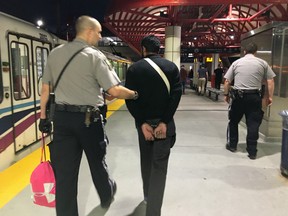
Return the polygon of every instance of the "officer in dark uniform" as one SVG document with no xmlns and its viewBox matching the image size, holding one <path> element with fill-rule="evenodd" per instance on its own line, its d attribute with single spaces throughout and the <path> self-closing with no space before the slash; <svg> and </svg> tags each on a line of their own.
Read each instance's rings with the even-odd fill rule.
<svg viewBox="0 0 288 216">
<path fill-rule="evenodd" d="M 96 19 L 86 16 L 82 16 L 77 19 L 76 26 L 76 39 L 72 42 L 58 47 L 53 50 L 48 58 L 42 82 L 41 103 L 40 101 L 41 111 L 39 130 L 47 134 L 51 129 L 51 123 L 47 120 L 46 111 L 46 107 L 50 91 L 50 84 L 54 85 L 62 69 L 73 54 L 84 47 L 82 51 L 75 56 L 65 70 L 54 93 L 56 104 L 54 120 L 54 141 L 49 146 L 52 165 L 55 172 L 56 182 L 56 210 L 57 216 L 78 216 L 77 197 L 78 173 L 83 151 L 85 152 L 89 165 L 94 185 L 99 195 L 102 208 L 108 208 L 113 200 L 116 189 L 116 184 L 114 180 L 110 179 L 105 161 L 106 149 L 107 142 L 104 128 L 103 117 L 98 108 L 104 106 L 104 101 L 102 93 L 102 88 L 107 92 L 114 97 L 125 99 L 137 99 L 137 93 L 119 85 L 120 81 L 104 54 L 92 46 L 96 45 L 101 38 L 101 25 Z"/>
<path fill-rule="evenodd" d="M 263 92 L 261 92 L 262 81 L 265 80 L 267 81 L 268 92 L 267 105 L 271 105 L 274 91 L 274 80 L 275 74 L 270 67 L 267 62 L 255 56 L 257 49 L 257 45 L 254 43 L 249 43 L 244 48 L 244 57 L 239 59 L 232 64 L 225 75 L 224 92 L 226 102 L 231 102 L 229 113 L 229 120 L 227 134 L 227 140 L 226 149 L 232 152 L 237 151 L 238 137 L 238 125 L 244 114 L 246 116 L 247 134 L 246 140 L 248 156 L 251 159 L 256 159 L 257 153 L 257 143 L 259 136 L 259 129 L 264 113 L 262 110 L 262 100 Z M 231 88 L 232 81 L 234 81 L 234 86 Z M 231 94 L 229 96 L 229 90 Z"/>
<path fill-rule="evenodd" d="M 180 101 L 182 91 L 178 67 L 174 63 L 159 56 L 160 42 L 158 38 L 152 35 L 143 38 L 141 44 L 143 56 L 150 59 L 159 66 L 168 80 L 169 84 L 164 82 L 165 78 L 162 78 L 154 68 L 144 59 L 140 60 L 128 68 L 125 87 L 137 90 L 140 96 L 137 101 L 126 100 L 127 107 L 135 120 L 139 140 L 141 167 L 141 171 L 143 184 L 144 200 L 147 205 L 146 216 L 160 216 L 165 186 L 168 162 L 170 152 L 170 148 L 174 145 L 176 135 L 173 117 Z"/>
</svg>

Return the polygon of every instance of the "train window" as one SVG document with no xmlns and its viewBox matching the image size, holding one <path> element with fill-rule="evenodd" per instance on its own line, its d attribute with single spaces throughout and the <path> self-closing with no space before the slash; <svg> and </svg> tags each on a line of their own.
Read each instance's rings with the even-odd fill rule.
<svg viewBox="0 0 288 216">
<path fill-rule="evenodd" d="M 37 71 L 37 75 L 38 95 L 40 95 L 40 93 L 42 86 L 41 87 L 42 81 L 42 77 L 45 65 L 46 65 L 48 54 L 48 49 L 43 47 L 36 47 L 36 53 Z"/>
<path fill-rule="evenodd" d="M 31 88 L 29 70 L 29 66 L 28 49 L 27 45 L 16 42 L 12 42 L 11 45 L 11 55 L 13 83 L 14 98 L 17 100 L 28 98 L 31 96 Z"/>
<path fill-rule="evenodd" d="M 119 75 L 118 72 L 118 66 L 116 61 L 110 60 L 112 66 L 117 74 L 118 75 Z"/>
<path fill-rule="evenodd" d="M 118 62 L 118 71 L 119 75 L 118 75 L 122 82 L 124 79 L 123 67 L 124 63 Z"/>
</svg>

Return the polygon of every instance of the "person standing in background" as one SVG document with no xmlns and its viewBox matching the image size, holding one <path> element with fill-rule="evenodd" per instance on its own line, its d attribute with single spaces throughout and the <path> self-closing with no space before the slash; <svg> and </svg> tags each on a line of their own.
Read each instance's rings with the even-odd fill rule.
<svg viewBox="0 0 288 216">
<path fill-rule="evenodd" d="M 104 101 L 102 93 L 102 88 L 113 97 L 125 99 L 137 99 L 139 94 L 120 85 L 120 81 L 105 55 L 93 46 L 96 45 L 101 38 L 101 33 L 102 29 L 100 23 L 94 18 L 87 16 L 80 16 L 76 22 L 76 38 L 71 42 L 59 46 L 52 51 L 48 57 L 47 64 L 44 71 L 42 82 L 42 87 L 40 104 L 41 110 L 39 129 L 42 133 L 47 133 L 51 131 L 51 122 L 47 119 L 46 112 L 46 108 L 49 96 L 51 85 L 53 87 L 61 71 L 74 53 L 78 53 L 72 60 L 64 72 L 55 91 L 55 113 L 53 123 L 54 127 L 53 142 L 49 145 L 51 162 L 55 173 L 56 181 L 56 212 L 57 216 L 78 216 L 77 194 L 79 169 L 83 152 L 84 151 L 86 155 L 90 169 L 94 185 L 99 195 L 102 208 L 109 208 L 114 198 L 116 191 L 116 182 L 109 177 L 105 160 L 107 141 L 104 126 L 103 116 L 99 109 L 104 105 Z"/>
<path fill-rule="evenodd" d="M 182 94 L 185 94 L 185 91 L 187 78 L 188 73 L 187 75 L 187 70 L 186 70 L 184 65 L 181 65 L 180 74 L 180 79 L 182 86 Z"/>
<path fill-rule="evenodd" d="M 214 70 L 215 78 L 215 88 L 220 90 L 222 81 L 223 79 L 224 70 L 222 69 L 221 64 L 219 64 L 217 69 Z"/>
<path fill-rule="evenodd" d="M 253 160 L 257 158 L 257 143 L 259 136 L 259 128 L 262 122 L 263 115 L 264 113 L 262 109 L 262 101 L 263 93 L 261 90 L 262 80 L 267 81 L 268 93 L 268 97 L 266 103 L 269 107 L 272 103 L 272 99 L 274 92 L 274 77 L 276 76 L 267 62 L 255 56 L 258 48 L 255 43 L 251 42 L 244 47 L 244 57 L 241 58 L 232 63 L 224 77 L 226 79 L 224 85 L 224 91 L 225 101 L 231 104 L 229 108 L 229 120 L 227 134 L 227 140 L 226 149 L 232 152 L 237 151 L 238 137 L 238 125 L 244 114 L 246 118 L 247 133 L 246 140 L 247 145 L 246 149 L 248 153 L 248 157 Z M 231 88 L 231 83 L 234 82 L 233 88 Z M 232 98 L 232 103 L 229 102 Z M 229 91 L 231 92 L 229 97 Z"/>
<path fill-rule="evenodd" d="M 145 58 L 140 60 L 129 67 L 127 73 L 125 87 L 133 89 L 139 92 L 140 98 L 136 101 L 126 100 L 126 104 L 129 111 L 134 118 L 138 134 L 138 138 L 140 150 L 140 154 L 141 170 L 143 185 L 144 201 L 147 202 L 146 216 L 160 216 L 165 187 L 168 163 L 170 153 L 170 149 L 174 145 L 176 138 L 176 128 L 173 117 L 180 101 L 182 91 L 178 67 L 172 62 L 163 58 L 158 55 L 160 48 L 160 40 L 152 34 L 143 38 L 141 42 L 142 54 Z M 163 74 L 161 75 L 156 71 L 149 61 L 153 62 L 159 67 Z M 166 77 L 168 83 L 164 82 Z"/>
<path fill-rule="evenodd" d="M 208 72 L 207 68 L 205 68 L 204 64 L 201 64 L 200 67 L 197 72 L 198 80 L 198 95 L 204 95 L 205 91 L 206 81 L 207 83 L 208 77 Z"/>
</svg>

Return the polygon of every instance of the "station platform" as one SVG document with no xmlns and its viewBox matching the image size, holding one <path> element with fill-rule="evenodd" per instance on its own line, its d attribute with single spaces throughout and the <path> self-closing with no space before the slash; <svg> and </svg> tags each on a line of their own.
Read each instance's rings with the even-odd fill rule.
<svg viewBox="0 0 288 216">
<path fill-rule="evenodd" d="M 171 152 L 167 177 L 167 181 L 162 210 L 162 216 L 253 216 L 257 215 L 266 216 L 287 216 L 288 208 L 287 202 L 288 198 L 288 179 L 283 177 L 280 172 L 281 142 L 269 143 L 259 139 L 257 160 L 251 160 L 247 157 L 245 139 L 246 139 L 246 127 L 239 125 L 239 136 L 240 140 L 237 153 L 233 153 L 225 149 L 226 140 L 227 114 L 228 105 L 223 101 L 221 94 L 218 101 L 214 101 L 205 96 L 198 96 L 192 89 L 186 89 L 186 94 L 182 96 L 181 101 L 175 116 L 177 131 L 177 140 Z M 115 112 L 109 117 L 106 129 L 110 142 L 107 151 L 107 163 L 111 177 L 116 180 L 118 188 L 114 201 L 108 211 L 104 210 L 100 207 L 99 199 L 92 182 L 86 158 L 83 156 L 79 178 L 79 186 L 78 203 L 80 216 L 145 216 L 145 205 L 142 201 L 143 197 L 140 170 L 139 151 L 136 131 L 133 118 L 127 110 L 123 100 L 116 100 L 121 108 L 115 108 Z M 30 171 L 38 164 L 26 162 L 25 158 L 14 165 L 20 166 L 21 172 L 13 173 L 11 167 L 0 173 L 0 216 L 51 216 L 55 215 L 55 209 L 37 206 L 32 203 L 29 182 Z M 40 157 L 40 151 L 36 150 L 33 157 Z M 26 173 L 25 177 L 21 177 L 20 173 Z"/>
</svg>

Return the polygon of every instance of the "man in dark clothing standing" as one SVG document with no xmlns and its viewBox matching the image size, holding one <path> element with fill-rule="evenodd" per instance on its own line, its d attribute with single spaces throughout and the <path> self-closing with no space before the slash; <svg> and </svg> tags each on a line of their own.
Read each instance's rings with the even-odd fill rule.
<svg viewBox="0 0 288 216">
<path fill-rule="evenodd" d="M 215 78 L 215 88 L 220 90 L 221 84 L 223 79 L 223 75 L 224 71 L 220 64 L 219 64 L 217 69 L 214 70 Z"/>
<path fill-rule="evenodd" d="M 187 78 L 187 72 L 184 65 L 181 65 L 180 74 L 180 79 L 182 86 L 182 93 L 185 94 L 185 90 Z"/>
<path fill-rule="evenodd" d="M 142 51 L 142 55 L 155 63 L 164 72 L 163 77 L 149 64 L 147 60 L 143 59 L 130 66 L 127 72 L 125 87 L 135 89 L 139 94 L 139 99 L 132 102 L 126 99 L 126 103 L 129 111 L 135 120 L 138 135 L 140 151 L 141 171 L 143 184 L 144 200 L 147 204 L 146 216 L 160 216 L 166 180 L 168 161 L 170 153 L 170 149 L 174 144 L 176 136 L 176 131 L 173 117 L 180 101 L 182 91 L 181 86 L 178 67 L 174 63 L 159 56 L 160 42 L 157 37 L 151 35 L 143 38 L 141 43 Z M 165 78 L 169 81 L 165 83 Z"/>
</svg>

